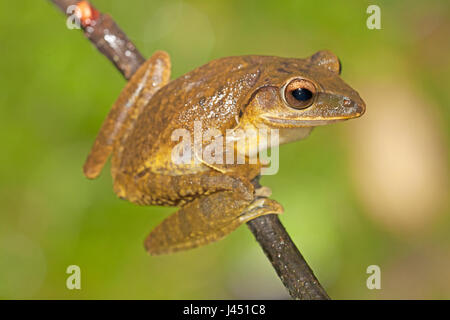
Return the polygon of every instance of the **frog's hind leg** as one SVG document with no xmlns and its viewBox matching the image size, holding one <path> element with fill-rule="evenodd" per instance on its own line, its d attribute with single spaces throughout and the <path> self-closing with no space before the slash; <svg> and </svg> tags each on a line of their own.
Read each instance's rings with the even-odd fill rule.
<svg viewBox="0 0 450 320">
<path fill-rule="evenodd" d="M 169 55 L 165 52 L 161 51 L 156 51 L 135 73 L 124 88 L 111 109 L 99 132 L 89 155 L 83 167 L 84 173 L 87 177 L 92 179 L 98 176 L 112 151 L 114 143 L 125 136 L 128 130 L 132 129 L 135 120 L 157 90 L 167 84 L 170 79 L 170 71 L 171 67 Z"/>
<path fill-rule="evenodd" d="M 275 201 L 267 198 L 257 198 L 253 201 L 245 200 L 238 192 L 226 191 L 222 191 L 207 196 L 203 196 L 187 204 L 178 211 L 167 218 L 150 233 L 145 242 L 145 246 L 148 252 L 153 255 L 166 254 L 196 247 L 216 241 L 224 237 L 242 224 L 259 216 L 269 214 L 279 214 L 283 212 L 282 206 Z"/>
</svg>

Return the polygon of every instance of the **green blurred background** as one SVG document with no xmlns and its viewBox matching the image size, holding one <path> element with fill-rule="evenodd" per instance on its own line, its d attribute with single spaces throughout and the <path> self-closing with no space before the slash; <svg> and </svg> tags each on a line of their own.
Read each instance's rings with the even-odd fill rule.
<svg viewBox="0 0 450 320">
<path fill-rule="evenodd" d="M 450 6 L 448 1 L 269 1 L 219 1 L 193 0 L 187 1 L 100 0 L 92 2 L 98 9 L 110 14 L 147 58 L 157 49 L 167 50 L 172 58 L 174 78 L 214 58 L 233 55 L 254 54 L 305 57 L 321 49 L 330 49 L 339 56 L 343 64 L 342 78 L 361 93 L 367 104 L 367 111 L 363 118 L 314 130 L 307 140 L 280 147 L 280 173 L 262 178 L 262 183 L 273 188 L 273 197 L 286 207 L 282 221 L 331 297 L 345 299 L 413 298 L 450 298 L 449 136 Z M 288 298 L 287 293 L 248 229 L 244 226 L 220 242 L 201 248 L 168 256 L 150 257 L 143 249 L 143 238 L 175 208 L 140 207 L 115 198 L 108 169 L 96 182 L 84 179 L 81 167 L 105 116 L 125 83 L 118 71 L 85 39 L 80 31 L 67 29 L 64 16 L 48 1 L 29 0 L 0 2 L 0 227 L 0 298 L 173 299 Z M 66 267 L 73 264 L 81 266 L 82 290 L 66 289 Z M 366 26 L 368 4 L 378 4 L 381 9 L 381 30 L 369 30 Z M 381 290 L 368 290 L 366 269 L 370 264 L 381 267 Z"/>
</svg>

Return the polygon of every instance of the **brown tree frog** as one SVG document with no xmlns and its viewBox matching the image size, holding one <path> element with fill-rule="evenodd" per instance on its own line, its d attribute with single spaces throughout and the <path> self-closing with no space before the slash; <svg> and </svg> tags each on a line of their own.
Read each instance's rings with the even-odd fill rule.
<svg viewBox="0 0 450 320">
<path fill-rule="evenodd" d="M 365 110 L 365 104 L 358 94 L 340 78 L 340 62 L 334 54 L 328 51 L 320 51 L 308 58 L 303 59 L 253 55 L 221 58 L 210 62 L 174 80 L 170 80 L 171 65 L 169 55 L 162 51 L 158 51 L 140 67 L 124 88 L 105 120 L 84 166 L 84 173 L 89 178 L 96 178 L 110 155 L 112 155 L 111 170 L 114 183 L 114 191 L 119 197 L 140 205 L 180 206 L 179 210 L 167 218 L 150 233 L 145 242 L 146 249 L 151 254 L 163 254 L 200 246 L 222 238 L 242 224 L 261 215 L 282 213 L 283 209 L 277 202 L 268 198 L 270 193 L 268 188 L 255 188 L 251 182 L 260 172 L 262 164 L 258 161 L 254 163 L 214 165 L 205 161 L 195 161 L 185 164 L 173 163 L 172 152 L 178 142 L 172 139 L 173 131 L 180 128 L 193 132 L 195 122 L 200 122 L 202 129 L 215 128 L 221 133 L 238 128 L 277 129 L 279 133 L 279 144 L 299 140 L 307 136 L 313 127 L 361 116 Z"/>
</svg>

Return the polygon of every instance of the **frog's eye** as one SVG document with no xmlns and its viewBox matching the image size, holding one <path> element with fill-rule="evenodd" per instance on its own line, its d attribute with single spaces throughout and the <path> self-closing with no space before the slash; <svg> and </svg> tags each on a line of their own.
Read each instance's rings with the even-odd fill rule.
<svg viewBox="0 0 450 320">
<path fill-rule="evenodd" d="M 289 106 L 296 109 L 302 109 L 306 108 L 312 104 L 316 91 L 316 89 L 313 83 L 307 80 L 303 79 L 295 79 L 286 85 L 284 92 L 284 97 Z"/>
</svg>

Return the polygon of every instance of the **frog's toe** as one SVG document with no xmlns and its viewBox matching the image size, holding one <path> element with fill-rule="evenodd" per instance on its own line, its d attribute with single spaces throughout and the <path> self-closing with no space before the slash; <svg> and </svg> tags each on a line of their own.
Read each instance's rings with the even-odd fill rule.
<svg viewBox="0 0 450 320">
<path fill-rule="evenodd" d="M 247 222 L 261 216 L 269 214 L 283 214 L 284 210 L 281 204 L 274 200 L 266 198 L 258 198 L 251 203 L 242 213 L 239 218 L 242 223 Z"/>
</svg>

